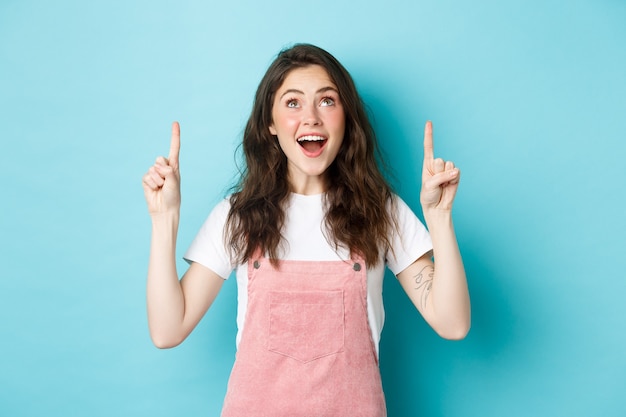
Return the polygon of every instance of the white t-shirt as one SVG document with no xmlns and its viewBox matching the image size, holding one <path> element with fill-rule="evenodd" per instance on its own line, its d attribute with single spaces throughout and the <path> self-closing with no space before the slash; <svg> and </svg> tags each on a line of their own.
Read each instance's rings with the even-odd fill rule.
<svg viewBox="0 0 626 417">
<path fill-rule="evenodd" d="M 382 294 L 385 265 L 396 275 L 401 272 L 423 255 L 432 249 L 431 239 L 426 229 L 404 201 L 396 197 L 397 218 L 399 233 L 393 232 L 390 240 L 393 250 L 381 256 L 381 260 L 375 267 L 367 269 L 368 305 L 368 319 L 377 353 L 384 320 L 384 310 Z M 283 235 L 286 243 L 280 252 L 279 258 L 284 260 L 323 261 L 350 260 L 349 252 L 346 248 L 335 251 L 334 245 L 327 240 L 325 232 L 324 219 L 323 194 L 311 195 L 292 194 L 287 205 Z M 224 241 L 224 227 L 230 207 L 230 202 L 226 198 L 215 207 L 201 228 L 185 254 L 184 259 L 189 262 L 197 262 L 208 268 L 226 280 L 235 268 L 238 288 L 238 300 L 237 319 L 238 331 L 236 342 L 238 346 L 245 325 L 244 321 L 246 314 L 248 294 L 247 264 L 232 265 Z"/>
</svg>

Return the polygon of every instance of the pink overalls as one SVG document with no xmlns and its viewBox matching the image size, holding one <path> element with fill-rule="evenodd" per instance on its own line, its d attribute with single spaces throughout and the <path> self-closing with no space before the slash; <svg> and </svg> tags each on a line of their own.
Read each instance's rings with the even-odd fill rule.
<svg viewBox="0 0 626 417">
<path fill-rule="evenodd" d="M 362 260 L 321 262 L 303 261 L 281 261 L 278 270 L 266 259 L 259 256 L 249 260 L 248 303 L 244 329 L 229 382 L 221 417 L 385 417 L 386 410 L 378 363 L 367 318 L 367 282 L 365 264 Z"/>
</svg>

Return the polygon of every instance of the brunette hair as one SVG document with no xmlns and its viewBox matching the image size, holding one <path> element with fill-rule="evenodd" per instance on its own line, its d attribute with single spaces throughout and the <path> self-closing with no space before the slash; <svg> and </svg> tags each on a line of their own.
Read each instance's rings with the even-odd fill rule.
<svg viewBox="0 0 626 417">
<path fill-rule="evenodd" d="M 245 128 L 242 144 L 246 165 L 230 199 L 231 205 L 226 224 L 226 242 L 234 262 L 242 263 L 251 258 L 257 249 L 266 254 L 274 265 L 278 264 L 279 249 L 284 242 L 281 232 L 285 218 L 284 205 L 291 192 L 288 176 L 287 159 L 269 128 L 272 123 L 272 109 L 276 93 L 291 70 L 314 65 L 323 67 L 337 88 L 345 115 L 345 134 L 339 153 L 327 170 L 328 186 L 325 195 L 325 225 L 328 236 L 336 249 L 344 247 L 350 250 L 351 255 L 360 254 L 369 267 L 377 265 L 380 255 L 390 247 L 389 236 L 396 224 L 392 209 L 395 204 L 391 188 L 379 169 L 379 162 L 384 167 L 382 156 L 363 103 L 347 70 L 330 54 L 321 48 L 307 44 L 296 44 L 290 48 L 282 50 L 269 67 L 258 87 L 250 117 Z"/>
</svg>

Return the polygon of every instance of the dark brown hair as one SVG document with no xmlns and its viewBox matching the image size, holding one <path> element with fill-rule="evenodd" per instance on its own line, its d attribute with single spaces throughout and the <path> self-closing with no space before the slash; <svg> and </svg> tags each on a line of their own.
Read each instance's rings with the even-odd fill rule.
<svg viewBox="0 0 626 417">
<path fill-rule="evenodd" d="M 358 254 L 364 258 L 368 267 L 377 265 L 380 254 L 389 248 L 389 235 L 396 223 L 392 215 L 394 202 L 392 191 L 379 168 L 382 159 L 373 129 L 367 116 L 364 105 L 348 72 L 333 56 L 321 48 L 307 44 L 299 44 L 281 51 L 269 67 L 258 87 L 251 114 L 245 129 L 242 143 L 246 166 L 230 200 L 231 206 L 226 225 L 226 239 L 234 261 L 242 263 L 251 258 L 257 249 L 267 254 L 275 266 L 283 239 L 281 232 L 285 220 L 284 205 L 291 192 L 288 176 L 287 159 L 269 128 L 272 123 L 272 107 L 276 93 L 291 70 L 318 64 L 324 68 L 337 88 L 346 118 L 344 139 L 336 159 L 327 169 L 328 187 L 325 194 L 325 224 L 328 234 L 336 249 L 340 247 L 348 248 L 352 255 Z"/>
</svg>

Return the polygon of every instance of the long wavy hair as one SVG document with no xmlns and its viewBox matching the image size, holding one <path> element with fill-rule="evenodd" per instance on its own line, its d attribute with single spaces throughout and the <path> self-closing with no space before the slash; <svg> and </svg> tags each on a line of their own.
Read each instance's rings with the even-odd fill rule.
<svg viewBox="0 0 626 417">
<path fill-rule="evenodd" d="M 292 189 L 288 179 L 287 159 L 269 128 L 272 123 L 272 109 L 276 93 L 289 73 L 295 69 L 315 65 L 323 67 L 337 88 L 346 118 L 344 139 L 337 156 L 326 172 L 328 187 L 325 193 L 325 224 L 327 235 L 337 251 L 339 247 L 348 248 L 352 256 L 357 254 L 363 257 L 368 267 L 376 265 L 390 246 L 389 239 L 390 233 L 397 223 L 393 215 L 394 200 L 392 190 L 380 170 L 386 168 L 364 105 L 348 72 L 333 56 L 321 48 L 307 44 L 298 44 L 281 51 L 269 67 L 257 89 L 251 114 L 244 132 L 242 145 L 246 165 L 230 199 L 231 206 L 226 225 L 226 242 L 234 262 L 243 263 L 252 257 L 257 249 L 266 254 L 274 265 L 278 265 L 278 258 L 283 240 L 281 232 L 285 219 L 284 207 Z"/>
</svg>

